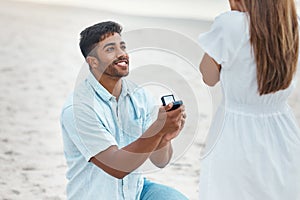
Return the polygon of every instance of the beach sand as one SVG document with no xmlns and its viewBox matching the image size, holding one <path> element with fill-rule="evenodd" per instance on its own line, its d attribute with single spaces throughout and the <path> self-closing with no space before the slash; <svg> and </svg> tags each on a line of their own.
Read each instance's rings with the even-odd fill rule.
<svg viewBox="0 0 300 200">
<path fill-rule="evenodd" d="M 78 46 L 79 34 L 85 27 L 107 19 L 118 21 L 123 25 L 125 31 L 146 27 L 163 28 L 180 32 L 196 41 L 198 34 L 209 29 L 211 21 L 168 18 L 146 17 L 118 14 L 110 12 L 76 7 L 35 4 L 0 0 L 0 56 L 1 60 L 0 69 L 0 101 L 1 105 L 0 120 L 0 199 L 40 199 L 51 200 L 66 199 L 65 193 L 66 181 L 65 175 L 66 169 L 66 164 L 63 153 L 62 140 L 59 120 L 61 109 L 66 98 L 73 89 L 79 72 L 84 62 Z M 192 134 L 188 132 L 194 124 L 200 124 L 194 136 L 190 142 L 191 146 L 169 166 L 162 170 L 146 173 L 147 177 L 153 180 L 176 188 L 193 200 L 197 199 L 198 178 L 200 171 L 200 152 L 204 144 L 204 139 L 210 124 L 212 103 L 210 99 L 206 97 L 198 99 L 201 103 L 200 112 L 193 116 L 188 116 L 189 123 L 182 134 Z M 291 104 L 296 112 L 298 123 L 300 118 L 299 93 L 293 93 L 291 100 Z M 175 81 L 174 88 L 183 88 L 181 82 Z M 148 79 L 155 78 L 156 74 L 147 74 Z M 202 94 L 206 88 L 199 88 L 199 93 Z M 196 86 L 202 80 L 195 80 Z M 201 75 L 195 75 L 200 79 Z M 188 95 L 185 101 L 189 101 Z M 199 61 L 202 56 L 200 52 Z"/>
</svg>

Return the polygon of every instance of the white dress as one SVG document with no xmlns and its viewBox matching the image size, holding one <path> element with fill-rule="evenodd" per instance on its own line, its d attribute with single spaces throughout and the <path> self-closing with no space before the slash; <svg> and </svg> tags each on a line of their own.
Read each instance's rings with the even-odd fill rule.
<svg viewBox="0 0 300 200">
<path fill-rule="evenodd" d="M 248 20 L 245 13 L 234 11 L 229 11 L 218 16 L 215 20 L 210 31 L 199 36 L 200 45 L 206 53 L 222 66 L 220 80 L 223 93 L 223 100 L 212 122 L 204 155 L 201 161 L 201 167 L 199 189 L 199 200 L 300 200 L 300 130 L 291 110 L 287 103 L 287 99 L 295 85 L 295 79 L 288 89 L 271 94 L 259 96 L 257 86 L 255 61 L 251 51 Z"/>
</svg>

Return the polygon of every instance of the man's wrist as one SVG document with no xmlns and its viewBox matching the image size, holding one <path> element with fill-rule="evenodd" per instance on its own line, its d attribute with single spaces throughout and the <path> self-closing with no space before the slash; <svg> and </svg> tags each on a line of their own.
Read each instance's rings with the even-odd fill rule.
<svg viewBox="0 0 300 200">
<path fill-rule="evenodd" d="M 171 145 L 171 141 L 169 140 L 167 140 L 163 137 L 160 142 L 156 149 L 156 150 L 160 150 L 158 149 L 164 148 L 170 145 Z"/>
<path fill-rule="evenodd" d="M 164 138 L 162 137 L 166 134 L 163 130 L 163 124 L 162 124 L 157 120 L 149 127 L 152 129 L 151 133 L 152 131 L 153 135 L 155 135 L 159 137 Z"/>
</svg>

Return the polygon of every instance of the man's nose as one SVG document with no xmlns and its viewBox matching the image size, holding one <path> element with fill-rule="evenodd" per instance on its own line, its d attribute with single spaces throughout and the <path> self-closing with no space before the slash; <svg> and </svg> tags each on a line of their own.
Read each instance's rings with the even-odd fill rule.
<svg viewBox="0 0 300 200">
<path fill-rule="evenodd" d="M 118 48 L 117 54 L 117 58 L 118 57 L 128 56 L 127 52 L 124 50 L 120 48 Z"/>
</svg>

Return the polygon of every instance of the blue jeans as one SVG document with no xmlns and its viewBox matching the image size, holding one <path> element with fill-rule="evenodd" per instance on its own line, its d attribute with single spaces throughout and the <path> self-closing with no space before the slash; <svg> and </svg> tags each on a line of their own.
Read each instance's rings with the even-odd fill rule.
<svg viewBox="0 0 300 200">
<path fill-rule="evenodd" d="M 140 200 L 188 200 L 188 198 L 178 191 L 170 187 L 152 182 L 144 178 L 144 184 Z"/>
</svg>

